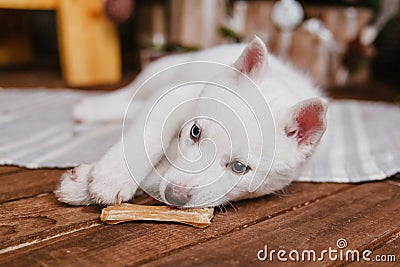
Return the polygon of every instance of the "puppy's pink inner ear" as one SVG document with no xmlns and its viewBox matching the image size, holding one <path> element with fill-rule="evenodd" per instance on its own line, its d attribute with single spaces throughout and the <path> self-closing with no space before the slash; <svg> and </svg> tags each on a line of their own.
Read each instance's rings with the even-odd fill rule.
<svg viewBox="0 0 400 267">
<path fill-rule="evenodd" d="M 258 49 L 253 49 L 249 51 L 248 51 L 246 55 L 243 63 L 240 70 L 243 73 L 250 74 L 259 64 L 260 66 L 260 62 L 262 59 L 261 51 L 258 50 Z"/>
<path fill-rule="evenodd" d="M 326 110 L 326 104 L 324 100 L 320 99 L 314 99 L 301 102 L 294 107 L 294 112 L 293 116 L 295 127 L 288 127 L 285 129 L 288 136 L 296 136 L 299 145 L 314 145 L 318 143 L 322 136 L 326 128 L 325 116 Z"/>
<path fill-rule="evenodd" d="M 247 75 L 252 78 L 259 78 L 259 74 L 261 73 L 263 68 L 266 64 L 267 60 L 267 50 L 265 45 L 259 37 L 255 37 L 247 46 L 238 59 L 234 64 L 234 67 L 242 73 Z"/>
</svg>

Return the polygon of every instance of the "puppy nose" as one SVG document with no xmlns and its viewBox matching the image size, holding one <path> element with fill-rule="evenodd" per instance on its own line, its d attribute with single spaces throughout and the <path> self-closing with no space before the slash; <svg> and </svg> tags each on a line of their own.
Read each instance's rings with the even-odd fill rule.
<svg viewBox="0 0 400 267">
<path fill-rule="evenodd" d="M 175 206 L 182 206 L 184 205 L 190 200 L 191 196 L 189 193 L 191 189 L 186 187 L 170 184 L 166 187 L 165 192 L 165 198 L 168 203 L 169 204 Z"/>
</svg>

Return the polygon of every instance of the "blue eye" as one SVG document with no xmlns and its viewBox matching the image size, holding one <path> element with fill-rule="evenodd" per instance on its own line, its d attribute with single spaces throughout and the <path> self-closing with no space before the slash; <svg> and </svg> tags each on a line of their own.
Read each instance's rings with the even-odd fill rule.
<svg viewBox="0 0 400 267">
<path fill-rule="evenodd" d="M 200 127 L 196 124 L 194 124 L 191 129 L 190 134 L 191 137 L 194 141 L 199 139 L 201 135 L 201 131 Z"/>
<path fill-rule="evenodd" d="M 248 166 L 243 163 L 239 161 L 235 161 L 231 163 L 230 162 L 230 166 L 233 172 L 238 173 L 245 173 L 249 168 Z"/>
</svg>

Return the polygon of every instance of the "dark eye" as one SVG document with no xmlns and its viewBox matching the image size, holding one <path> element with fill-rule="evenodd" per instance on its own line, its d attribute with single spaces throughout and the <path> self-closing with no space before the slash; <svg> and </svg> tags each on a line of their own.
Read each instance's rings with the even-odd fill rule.
<svg viewBox="0 0 400 267">
<path fill-rule="evenodd" d="M 231 163 L 230 162 L 230 166 L 233 172 L 238 173 L 245 173 L 249 168 L 248 166 L 239 161 L 235 161 Z"/>
<path fill-rule="evenodd" d="M 199 139 L 201 135 L 201 131 L 200 127 L 196 124 L 194 124 L 191 129 L 190 133 L 191 137 L 193 140 L 197 140 Z"/>
</svg>

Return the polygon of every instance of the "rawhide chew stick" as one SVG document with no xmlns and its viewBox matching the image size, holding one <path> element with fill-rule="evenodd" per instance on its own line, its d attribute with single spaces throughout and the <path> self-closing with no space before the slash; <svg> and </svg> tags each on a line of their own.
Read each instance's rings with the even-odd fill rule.
<svg viewBox="0 0 400 267">
<path fill-rule="evenodd" d="M 109 224 L 117 224 L 122 222 L 140 220 L 163 221 L 168 221 L 177 222 L 190 225 L 199 228 L 204 228 L 210 225 L 213 217 L 214 208 L 203 208 L 193 209 L 195 208 L 185 209 L 175 208 L 167 206 L 149 206 L 124 203 L 122 205 L 110 206 L 103 209 L 100 218 L 102 222 Z"/>
</svg>

